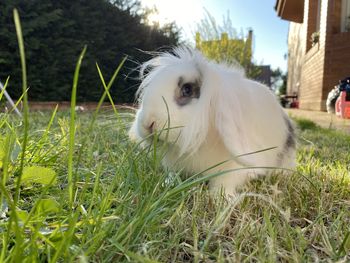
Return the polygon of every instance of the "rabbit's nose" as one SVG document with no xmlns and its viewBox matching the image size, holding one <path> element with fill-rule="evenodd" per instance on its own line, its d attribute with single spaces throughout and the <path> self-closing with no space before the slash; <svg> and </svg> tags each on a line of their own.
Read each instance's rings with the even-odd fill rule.
<svg viewBox="0 0 350 263">
<path fill-rule="evenodd" d="M 150 126 L 149 124 L 148 131 L 151 133 L 153 133 L 155 128 L 155 123 L 154 120 L 151 124 Z"/>
<path fill-rule="evenodd" d="M 151 122 L 149 122 L 143 123 L 143 128 L 146 133 L 151 134 L 154 132 L 155 128 L 155 122 L 153 121 Z"/>
</svg>

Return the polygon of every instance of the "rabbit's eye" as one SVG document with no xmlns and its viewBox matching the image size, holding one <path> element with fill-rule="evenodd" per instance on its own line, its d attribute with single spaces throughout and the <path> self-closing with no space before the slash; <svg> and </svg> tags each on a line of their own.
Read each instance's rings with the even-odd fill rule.
<svg viewBox="0 0 350 263">
<path fill-rule="evenodd" d="M 181 96 L 184 97 L 192 97 L 193 95 L 193 85 L 190 83 L 185 83 L 181 88 Z"/>
<path fill-rule="evenodd" d="M 175 99 L 178 105 L 183 106 L 189 104 L 192 100 L 193 99 L 199 99 L 200 95 L 200 83 L 202 83 L 198 80 L 196 80 L 192 82 L 185 82 L 183 78 L 181 76 L 178 83 L 178 87 L 175 91 Z"/>
</svg>

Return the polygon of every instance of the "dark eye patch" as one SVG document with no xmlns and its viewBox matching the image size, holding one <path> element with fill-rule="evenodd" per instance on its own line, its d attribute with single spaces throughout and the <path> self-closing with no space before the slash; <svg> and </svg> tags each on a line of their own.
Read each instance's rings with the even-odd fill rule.
<svg viewBox="0 0 350 263">
<path fill-rule="evenodd" d="M 178 105 L 182 106 L 188 104 L 193 98 L 197 98 L 197 100 L 200 96 L 200 90 L 201 82 L 198 80 L 186 82 L 184 80 L 181 76 L 178 82 L 178 87 L 176 90 L 175 95 L 175 99 Z"/>
<path fill-rule="evenodd" d="M 193 96 L 195 87 L 194 86 L 192 83 L 184 83 L 180 88 L 180 96 L 185 97 L 191 97 Z"/>
</svg>

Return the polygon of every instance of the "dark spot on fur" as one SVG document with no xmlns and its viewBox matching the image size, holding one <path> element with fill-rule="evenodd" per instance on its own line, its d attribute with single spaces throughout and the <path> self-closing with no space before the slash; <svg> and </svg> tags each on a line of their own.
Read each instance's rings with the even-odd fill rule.
<svg viewBox="0 0 350 263">
<path fill-rule="evenodd" d="M 200 96 L 201 81 L 200 79 L 196 79 L 193 81 L 185 81 L 183 77 L 180 77 L 178 81 L 178 87 L 175 92 L 175 99 L 178 105 L 182 106 L 187 104 L 191 102 L 193 98 L 198 99 Z M 188 95 L 184 96 L 183 87 L 189 88 L 192 90 L 191 91 L 190 95 Z"/>
<path fill-rule="evenodd" d="M 284 117 L 284 120 L 286 124 L 287 128 L 288 131 L 286 140 L 283 147 L 283 151 L 282 149 L 277 155 L 278 162 L 281 164 L 285 156 L 285 154 L 287 154 L 290 148 L 295 148 L 296 146 L 295 131 L 292 122 L 286 117 Z"/>
<path fill-rule="evenodd" d="M 288 133 L 286 142 L 285 143 L 285 148 L 286 150 L 290 148 L 294 148 L 296 147 L 295 132 L 294 128 L 291 122 L 288 118 L 285 117 L 284 119 L 286 123 L 288 129 Z"/>
</svg>

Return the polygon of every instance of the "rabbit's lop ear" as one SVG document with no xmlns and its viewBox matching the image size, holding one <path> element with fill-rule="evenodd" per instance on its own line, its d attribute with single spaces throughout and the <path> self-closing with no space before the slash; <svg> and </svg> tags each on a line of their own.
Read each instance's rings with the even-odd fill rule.
<svg viewBox="0 0 350 263">
<path fill-rule="evenodd" d="M 244 84 L 243 77 L 239 72 L 231 74 L 218 74 L 221 75 L 217 80 L 219 82 L 217 86 L 218 87 L 215 102 L 215 124 L 219 134 L 225 146 L 232 155 L 233 159 L 240 155 L 248 153 L 249 149 L 249 144 L 248 137 L 249 129 L 246 124 L 247 120 L 244 119 L 244 95 L 243 97 L 240 90 Z M 243 156 L 238 159 L 238 161 L 245 164 L 249 163 L 247 156 Z"/>
</svg>

